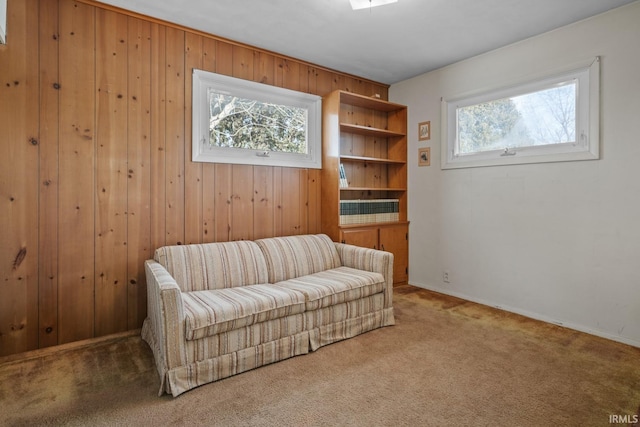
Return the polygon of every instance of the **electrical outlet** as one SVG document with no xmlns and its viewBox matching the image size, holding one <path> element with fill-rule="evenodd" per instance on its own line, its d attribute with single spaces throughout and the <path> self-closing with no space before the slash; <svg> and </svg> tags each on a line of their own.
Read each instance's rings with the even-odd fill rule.
<svg viewBox="0 0 640 427">
<path fill-rule="evenodd" d="M 447 270 L 443 271 L 443 281 L 446 283 L 450 283 L 450 280 L 449 271 L 445 271 Z"/>
</svg>

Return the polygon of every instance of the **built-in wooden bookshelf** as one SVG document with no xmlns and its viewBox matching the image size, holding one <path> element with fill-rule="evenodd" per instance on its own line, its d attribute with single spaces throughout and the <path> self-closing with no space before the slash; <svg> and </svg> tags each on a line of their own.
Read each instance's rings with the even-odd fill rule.
<svg viewBox="0 0 640 427">
<path fill-rule="evenodd" d="M 407 281 L 408 262 L 407 179 L 407 107 L 380 99 L 337 90 L 323 98 L 323 159 L 322 182 L 322 230 L 334 240 L 391 251 L 395 254 L 394 271 L 394 283 Z M 348 223 L 341 222 L 341 202 L 351 200 L 397 200 L 397 214 L 389 221 L 390 216 L 382 216 L 385 220 L 381 222 Z M 346 183 L 340 184 L 341 168 L 344 172 Z"/>
</svg>

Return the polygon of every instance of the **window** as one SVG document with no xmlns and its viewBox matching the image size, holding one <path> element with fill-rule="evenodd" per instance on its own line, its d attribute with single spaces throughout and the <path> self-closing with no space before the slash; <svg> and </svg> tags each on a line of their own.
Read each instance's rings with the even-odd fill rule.
<svg viewBox="0 0 640 427">
<path fill-rule="evenodd" d="M 442 101 L 442 169 L 515 164 L 599 159 L 599 58 L 592 63 L 575 70 L 548 77 L 540 78 L 518 85 L 449 100 Z"/>
<path fill-rule="evenodd" d="M 297 167 L 321 168 L 321 98 L 313 95 L 198 70 L 193 70 L 193 161 Z"/>
</svg>

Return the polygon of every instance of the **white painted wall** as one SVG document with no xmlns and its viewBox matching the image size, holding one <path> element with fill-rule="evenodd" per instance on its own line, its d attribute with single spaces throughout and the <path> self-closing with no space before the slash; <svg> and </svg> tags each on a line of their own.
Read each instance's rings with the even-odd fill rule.
<svg viewBox="0 0 640 427">
<path fill-rule="evenodd" d="M 393 85 L 390 89 L 390 100 L 409 105 L 409 154 L 410 283 L 419 286 L 549 321 L 640 347 L 640 49 L 640 1 L 601 15 Z M 601 56 L 601 160 L 590 161 L 490 167 L 444 171 L 440 169 L 440 99 L 559 68 L 567 64 L 583 62 L 597 56 Z M 425 146 L 432 147 L 431 167 L 417 167 L 417 150 Z M 432 123 L 431 141 L 418 142 L 417 123 L 428 120 Z M 442 282 L 444 270 L 449 271 L 451 284 Z"/>
</svg>

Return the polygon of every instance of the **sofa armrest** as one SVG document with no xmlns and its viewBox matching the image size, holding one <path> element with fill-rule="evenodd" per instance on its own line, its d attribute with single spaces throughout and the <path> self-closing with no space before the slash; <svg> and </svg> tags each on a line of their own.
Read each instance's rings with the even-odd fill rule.
<svg viewBox="0 0 640 427">
<path fill-rule="evenodd" d="M 148 320 L 157 345 L 157 356 L 161 358 L 164 372 L 178 366 L 186 365 L 185 344 L 185 316 L 180 288 L 174 279 L 162 265 L 153 260 L 146 260 L 145 267 L 147 281 L 148 307 Z"/>
<path fill-rule="evenodd" d="M 385 308 L 392 308 L 393 288 L 393 269 L 394 255 L 389 252 L 346 244 L 334 242 L 343 266 L 382 274 L 385 280 Z"/>
</svg>

